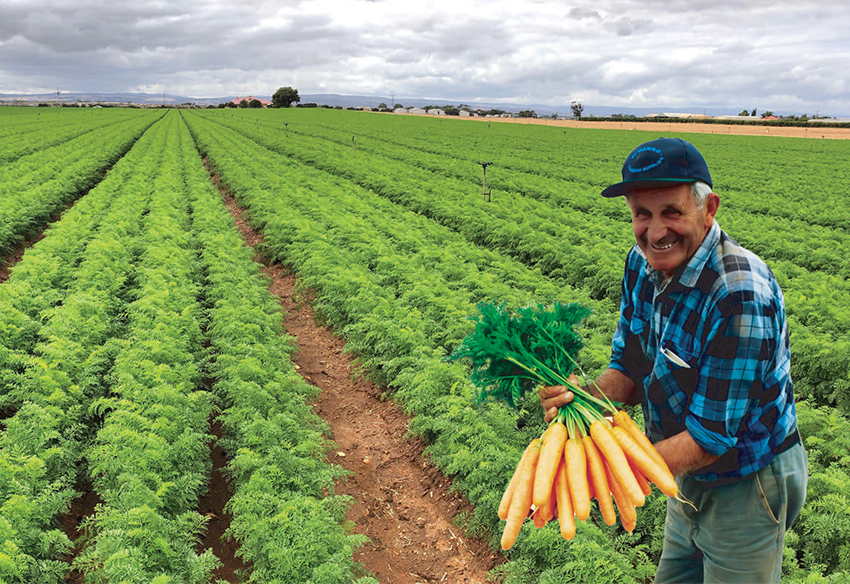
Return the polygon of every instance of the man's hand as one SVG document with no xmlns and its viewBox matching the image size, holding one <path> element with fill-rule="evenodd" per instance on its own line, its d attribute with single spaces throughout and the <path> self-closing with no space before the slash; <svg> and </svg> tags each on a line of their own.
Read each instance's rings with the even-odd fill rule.
<svg viewBox="0 0 850 584">
<path fill-rule="evenodd" d="M 545 413 L 544 420 L 548 423 L 556 417 L 559 408 L 571 402 L 574 398 L 574 394 L 565 386 L 558 385 L 554 386 L 541 386 L 537 392 Z M 578 380 L 574 374 L 570 374 L 569 381 L 578 386 Z"/>
</svg>

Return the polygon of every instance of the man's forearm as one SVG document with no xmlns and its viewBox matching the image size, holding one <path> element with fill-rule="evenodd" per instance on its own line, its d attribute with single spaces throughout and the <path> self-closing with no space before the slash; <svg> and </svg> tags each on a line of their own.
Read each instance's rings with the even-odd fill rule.
<svg viewBox="0 0 850 584">
<path fill-rule="evenodd" d="M 593 384 L 587 387 L 593 394 L 598 395 L 600 389 L 610 401 L 622 403 L 629 405 L 636 405 L 636 387 L 633 380 L 618 370 L 609 368 L 602 372 Z"/>
<path fill-rule="evenodd" d="M 654 446 L 665 461 L 674 476 L 679 476 L 702 468 L 718 460 L 720 457 L 709 453 L 700 446 L 692 437 L 689 432 L 685 430 L 671 437 L 657 442 Z"/>
</svg>

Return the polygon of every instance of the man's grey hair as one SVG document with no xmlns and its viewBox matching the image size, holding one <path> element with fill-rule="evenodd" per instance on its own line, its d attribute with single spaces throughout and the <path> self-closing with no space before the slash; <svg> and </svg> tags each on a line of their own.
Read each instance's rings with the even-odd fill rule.
<svg viewBox="0 0 850 584">
<path fill-rule="evenodd" d="M 713 192 L 712 187 L 706 183 L 701 181 L 697 181 L 691 184 L 691 195 L 697 207 L 701 209 L 704 207 L 709 195 Z M 629 193 L 627 193 L 624 198 L 628 201 Z"/>
<path fill-rule="evenodd" d="M 698 208 L 703 208 L 709 195 L 712 191 L 712 187 L 702 181 L 693 182 L 691 189 L 691 195 Z"/>
</svg>

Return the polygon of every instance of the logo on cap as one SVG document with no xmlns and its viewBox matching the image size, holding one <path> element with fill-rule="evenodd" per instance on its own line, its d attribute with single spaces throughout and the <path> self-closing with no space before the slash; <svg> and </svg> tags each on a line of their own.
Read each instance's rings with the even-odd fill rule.
<svg viewBox="0 0 850 584">
<path fill-rule="evenodd" d="M 640 156 L 641 157 L 641 163 L 645 164 L 642 166 L 635 167 L 630 164 L 627 166 L 630 173 L 638 173 L 645 172 L 661 165 L 664 161 L 664 157 L 660 149 L 655 147 L 647 146 L 635 151 L 630 158 L 630 160 L 634 160 Z M 657 156 L 654 161 L 652 154 L 658 155 Z M 649 154 L 646 156 L 641 156 L 644 152 Z"/>
</svg>

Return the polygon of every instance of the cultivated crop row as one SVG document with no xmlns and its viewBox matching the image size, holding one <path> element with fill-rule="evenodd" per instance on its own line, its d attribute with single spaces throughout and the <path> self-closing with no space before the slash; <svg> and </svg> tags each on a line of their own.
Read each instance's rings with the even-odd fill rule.
<svg viewBox="0 0 850 584">
<path fill-rule="evenodd" d="M 197 549 L 207 519 L 196 511 L 199 496 L 205 491 L 210 467 L 208 427 L 214 411 L 220 408 L 235 495 L 229 505 L 234 518 L 230 534 L 241 543 L 240 553 L 251 564 L 250 582 L 351 582 L 356 578 L 352 552 L 363 540 L 346 532 L 341 522 L 349 501 L 326 495 L 340 471 L 325 462 L 324 428 L 305 403 L 312 392 L 293 372 L 288 358 L 292 345 L 281 335 L 279 311 L 211 182 L 180 116 L 174 112 L 152 126 L 107 177 L 62 218 L 39 244 L 29 250 L 0 290 L 3 308 L 0 335 L 0 367 L 5 418 L 0 440 L 0 535 L 5 543 L 0 579 L 5 582 L 64 582 L 73 566 L 88 582 L 209 583 L 219 562 L 210 550 Z M 55 523 L 76 496 L 91 486 L 100 502 L 83 524 L 87 536 L 71 565 L 66 561 L 73 545 Z"/>
<path fill-rule="evenodd" d="M 67 135 L 68 139 L 4 162 L 0 162 L 0 198 L 4 202 L 0 209 L 0 256 L 4 256 L 21 241 L 40 232 L 44 224 L 83 193 L 101 180 L 105 171 L 128 151 L 147 128 L 162 116 L 162 112 L 145 111 L 92 131 Z M 50 136 L 50 126 L 46 125 L 35 131 L 40 135 Z"/>
<path fill-rule="evenodd" d="M 0 113 L 2 124 L 0 128 L 0 165 L 5 165 L 19 158 L 66 142 L 87 133 L 102 131 L 110 126 L 133 118 L 137 118 L 144 113 L 138 110 L 116 109 L 102 111 L 94 110 L 68 109 L 60 111 L 54 110 L 47 112 L 31 108 L 4 108 Z"/>
</svg>

